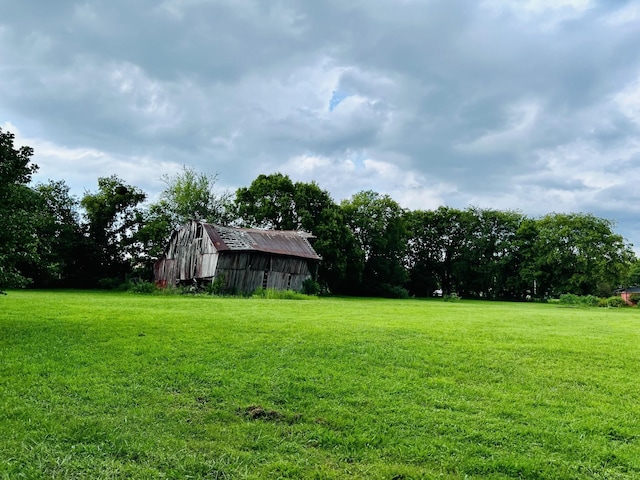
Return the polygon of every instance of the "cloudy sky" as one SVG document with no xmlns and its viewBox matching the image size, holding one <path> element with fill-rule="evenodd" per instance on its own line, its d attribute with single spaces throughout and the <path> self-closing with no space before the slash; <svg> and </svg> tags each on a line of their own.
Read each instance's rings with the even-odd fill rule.
<svg viewBox="0 0 640 480">
<path fill-rule="evenodd" d="M 34 146 L 39 180 L 65 179 L 76 194 L 95 190 L 97 177 L 115 174 L 153 195 L 161 189 L 160 175 L 175 173 L 183 164 L 219 176 L 220 189 L 247 186 L 260 173 L 283 172 L 296 181 L 315 181 L 338 201 L 366 189 L 388 194 L 408 209 L 433 209 L 441 205 L 519 210 L 532 216 L 553 212 L 590 212 L 617 222 L 616 230 L 637 246 L 640 242 L 640 4 L 637 0 L 141 0 L 82 1 L 0 0 L 0 127 L 16 134 L 17 144 Z"/>
</svg>

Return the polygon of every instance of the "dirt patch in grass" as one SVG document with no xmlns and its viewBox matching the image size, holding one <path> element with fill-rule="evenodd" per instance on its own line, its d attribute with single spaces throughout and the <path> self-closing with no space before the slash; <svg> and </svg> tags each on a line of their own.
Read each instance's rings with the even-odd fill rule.
<svg viewBox="0 0 640 480">
<path fill-rule="evenodd" d="M 253 420 L 258 420 L 258 419 L 270 421 L 278 421 L 284 419 L 284 415 L 281 413 L 274 410 L 270 410 L 266 409 L 261 406 L 257 405 L 251 405 L 243 409 L 238 409 L 238 414 Z"/>
</svg>

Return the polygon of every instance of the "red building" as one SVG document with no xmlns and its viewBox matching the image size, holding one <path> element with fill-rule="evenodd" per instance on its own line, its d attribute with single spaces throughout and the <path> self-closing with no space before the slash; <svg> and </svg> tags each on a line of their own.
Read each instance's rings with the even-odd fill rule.
<svg viewBox="0 0 640 480">
<path fill-rule="evenodd" d="M 632 295 L 640 295 L 640 287 L 635 286 L 624 289 L 616 291 L 621 297 L 628 305 L 634 306 L 638 303 L 631 299 Z"/>
</svg>

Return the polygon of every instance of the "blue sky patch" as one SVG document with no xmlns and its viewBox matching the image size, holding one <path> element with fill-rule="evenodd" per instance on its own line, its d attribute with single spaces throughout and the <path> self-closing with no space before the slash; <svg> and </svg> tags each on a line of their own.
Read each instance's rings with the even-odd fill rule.
<svg viewBox="0 0 640 480">
<path fill-rule="evenodd" d="M 334 90 L 331 98 L 329 104 L 329 110 L 330 112 L 334 110 L 339 104 L 351 95 L 344 91 L 338 90 Z"/>
</svg>

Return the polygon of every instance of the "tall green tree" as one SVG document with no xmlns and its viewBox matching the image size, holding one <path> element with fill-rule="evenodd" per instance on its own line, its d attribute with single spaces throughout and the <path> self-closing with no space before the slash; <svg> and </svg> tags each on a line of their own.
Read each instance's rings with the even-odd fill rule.
<svg viewBox="0 0 640 480">
<path fill-rule="evenodd" d="M 318 272 L 318 280 L 327 290 L 336 293 L 346 293 L 362 274 L 360 258 L 356 240 L 346 223 L 342 210 L 333 200 L 327 191 L 322 189 L 314 182 L 310 183 L 296 182 L 294 186 L 294 223 L 297 229 L 301 229 L 312 233 L 315 238 L 313 246 L 322 258 Z"/>
<path fill-rule="evenodd" d="M 441 207 L 436 210 L 411 212 L 408 217 L 412 234 L 409 244 L 408 261 L 410 276 L 409 288 L 412 293 L 419 296 L 429 296 L 437 289 L 442 289 L 445 294 L 454 292 L 464 296 L 488 298 L 517 298 L 521 285 L 513 279 L 519 279 L 518 272 L 516 234 L 524 216 L 517 212 L 473 208 L 462 210 L 446 207 Z"/>
<path fill-rule="evenodd" d="M 535 293 L 539 296 L 555 296 L 565 293 L 581 295 L 591 294 L 604 296 L 608 295 L 625 281 L 630 266 L 635 256 L 629 244 L 619 235 L 614 232 L 612 222 L 592 215 L 579 213 L 563 214 L 553 213 L 524 225 L 527 240 L 522 242 L 522 253 L 523 257 L 522 274 L 527 283 L 535 286 Z M 520 238 L 525 237 L 520 231 Z"/>
<path fill-rule="evenodd" d="M 238 224 L 250 227 L 286 230 L 304 230 L 314 235 L 313 247 L 323 259 L 318 270 L 318 281 L 328 290 L 335 293 L 344 293 L 360 278 L 361 272 L 356 241 L 346 224 L 341 210 L 326 190 L 321 189 L 316 183 L 293 182 L 287 175 L 278 173 L 267 175 L 259 175 L 248 187 L 240 188 L 236 193 L 234 204 Z"/>
<path fill-rule="evenodd" d="M 172 175 L 163 175 L 161 179 L 165 185 L 157 202 L 153 203 L 145 210 L 143 224 L 136 234 L 136 239 L 141 246 L 136 260 L 141 264 L 146 265 L 147 275 L 151 277 L 151 268 L 154 261 L 160 257 L 173 231 L 191 219 L 212 223 L 227 224 L 234 220 L 230 210 L 230 194 L 226 192 L 220 192 L 217 188 L 218 176 L 196 171 L 192 167 L 183 166 L 182 170 Z"/>
<path fill-rule="evenodd" d="M 442 261 L 441 234 L 437 220 L 437 212 L 431 211 L 416 210 L 408 212 L 406 216 L 408 228 L 411 233 L 407 246 L 406 261 L 409 277 L 407 288 L 414 295 L 420 297 L 432 296 L 442 285 Z"/>
<path fill-rule="evenodd" d="M 146 194 L 135 186 L 127 185 L 116 176 L 98 178 L 98 191 L 94 193 L 86 192 L 80 201 L 85 213 L 87 234 L 92 243 L 93 249 L 92 271 L 88 276 L 94 281 L 109 279 L 121 282 L 132 269 L 131 260 L 135 258 L 141 247 L 136 235 L 143 222 L 144 217 L 140 205 L 146 198 Z"/>
<path fill-rule="evenodd" d="M 418 212 L 408 216 L 411 226 L 412 235 L 408 243 L 408 264 L 411 271 L 411 279 L 410 286 L 413 293 L 427 295 L 437 287 L 445 294 L 466 292 L 469 269 L 470 255 L 468 251 L 472 220 L 472 215 L 467 211 L 446 207 L 441 207 L 434 211 Z M 420 284 L 425 281 L 425 285 Z"/>
<path fill-rule="evenodd" d="M 485 298 L 502 299 L 516 298 L 520 297 L 521 283 L 516 281 L 518 268 L 516 235 L 524 216 L 518 212 L 487 209 L 482 209 L 471 207 L 466 210 L 467 216 L 467 228 L 466 239 L 463 256 L 465 268 L 460 282 L 465 284 L 461 291 L 466 295 Z"/>
<path fill-rule="evenodd" d="M 33 152 L 32 148 L 25 146 L 18 148 L 14 146 L 15 135 L 10 132 L 5 132 L 0 129 L 0 291 L 9 287 L 22 286 L 28 283 L 29 279 L 20 272 L 18 265 L 36 261 L 39 257 L 38 248 L 40 239 L 35 235 L 37 220 L 32 213 L 38 208 L 38 195 L 28 186 L 32 176 L 36 171 L 38 167 L 30 162 Z"/>
<path fill-rule="evenodd" d="M 35 287 L 67 286 L 71 287 L 82 286 L 87 265 L 82 260 L 87 256 L 88 240 L 83 234 L 79 211 L 79 200 L 70 194 L 70 190 L 64 181 L 50 181 L 36 185 L 35 192 L 38 196 L 39 204 L 37 210 L 32 211 L 36 222 L 37 237 L 41 239 L 37 261 L 28 262 L 22 266 L 22 271 L 32 278 Z"/>
<path fill-rule="evenodd" d="M 404 287 L 408 279 L 408 275 L 405 264 L 409 234 L 406 212 L 391 197 L 372 191 L 362 191 L 353 195 L 351 199 L 342 201 L 341 206 L 347 224 L 351 229 L 358 243 L 364 263 L 362 279 L 359 289 L 361 293 L 373 295 L 392 295 Z"/>
<path fill-rule="evenodd" d="M 261 228 L 280 230 L 293 230 L 301 228 L 301 220 L 297 211 L 296 198 L 296 187 L 289 177 L 280 173 L 266 175 L 262 174 L 252 181 L 249 187 L 238 188 L 235 195 L 236 217 L 241 224 Z"/>
<path fill-rule="evenodd" d="M 165 213 L 173 227 L 177 227 L 191 220 L 205 221 L 211 223 L 226 223 L 230 220 L 227 211 L 231 194 L 227 192 L 220 192 L 217 187 L 219 176 L 196 171 L 193 167 L 183 166 L 182 170 L 172 175 L 163 175 L 161 178 L 165 186 L 161 192 L 159 201 L 155 204 L 158 210 Z"/>
<path fill-rule="evenodd" d="M 635 258 L 629 268 L 628 274 L 626 280 L 623 285 L 624 287 L 633 286 L 640 286 L 640 259 Z"/>
</svg>

